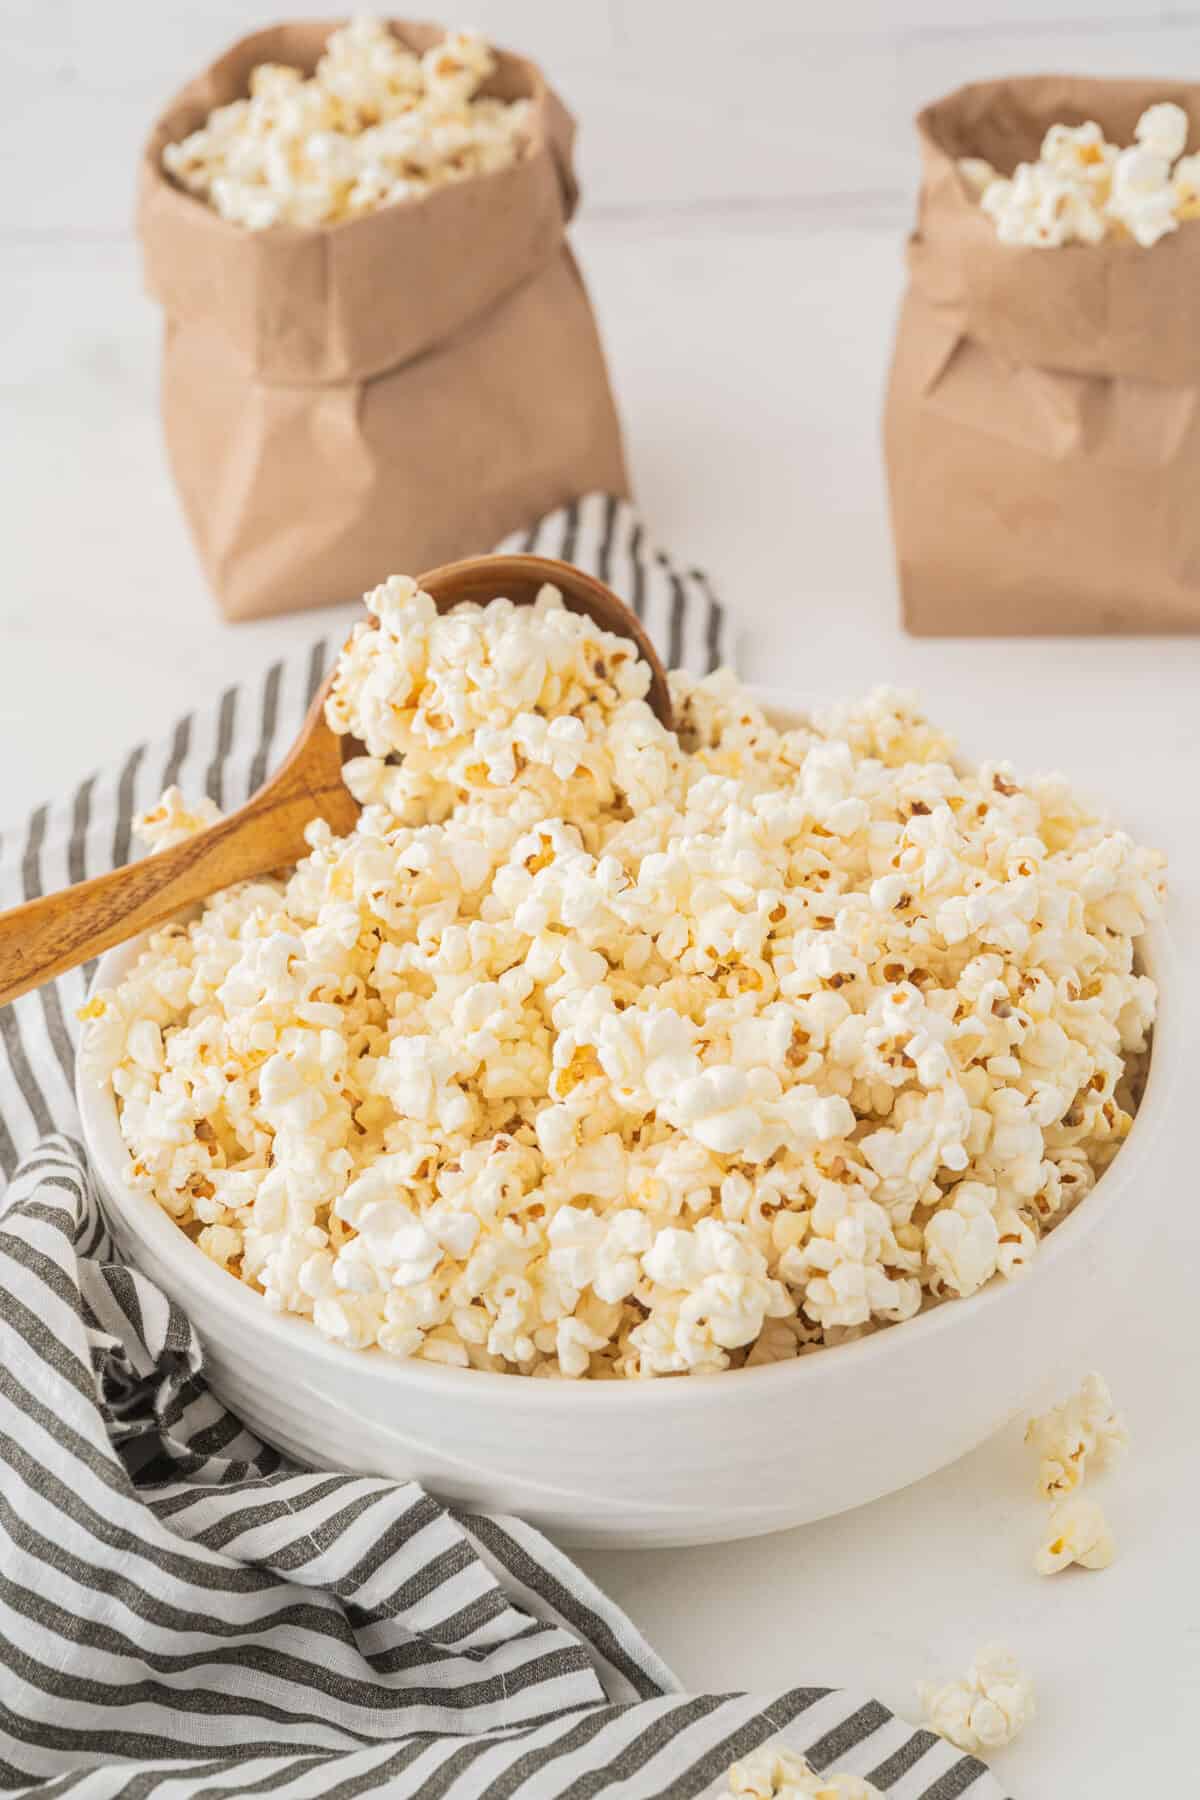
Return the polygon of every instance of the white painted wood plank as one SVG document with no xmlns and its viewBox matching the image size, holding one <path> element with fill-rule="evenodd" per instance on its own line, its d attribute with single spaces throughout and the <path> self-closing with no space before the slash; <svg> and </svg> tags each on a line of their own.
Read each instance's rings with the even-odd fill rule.
<svg viewBox="0 0 1200 1800">
<path fill-rule="evenodd" d="M 620 31 L 625 41 L 647 45 L 675 43 L 692 34 L 722 46 L 771 50 L 818 36 L 854 33 L 917 34 L 947 30 L 985 34 L 1051 22 L 1152 27 L 1192 9 L 1186 3 L 1173 5 L 1167 0 L 982 0 L 873 0 L 741 0 L 740 4 L 688 6 L 685 0 L 615 0 Z"/>
<path fill-rule="evenodd" d="M 116 0 L 115 6 L 99 6 L 95 0 L 53 0 L 69 9 L 67 48 L 81 75 L 109 91 L 150 85 L 164 95 L 228 43 L 281 18 L 338 19 L 350 11 L 391 11 L 387 6 L 369 5 L 341 8 L 330 0 L 283 0 L 276 6 L 242 0 Z M 616 21 L 610 0 L 464 0 L 461 7 L 415 7 L 411 17 L 443 17 L 452 26 L 467 22 L 495 42 L 562 65 L 603 59 L 616 43 Z M 127 29 L 114 31 L 114 15 Z"/>
<path fill-rule="evenodd" d="M 1168 80 L 1200 76 L 1200 11 L 1184 22 L 1156 29 L 1094 29 L 1083 23 L 1068 30 L 1059 25 L 991 34 L 947 33 L 913 39 L 900 46 L 899 79 L 906 105 L 911 109 L 962 83 L 1005 75 L 1063 71 L 1101 76 L 1160 76 Z"/>
<path fill-rule="evenodd" d="M 873 192 L 899 185 L 890 147 L 903 132 L 903 119 L 896 106 L 898 50 L 889 38 L 845 41 L 816 37 L 791 55 L 753 64 L 723 56 L 712 44 L 699 40 L 668 64 L 627 51 L 625 61 L 574 79 L 568 91 L 583 124 L 582 156 L 589 200 L 597 209 L 676 207 L 744 199 Z"/>
</svg>

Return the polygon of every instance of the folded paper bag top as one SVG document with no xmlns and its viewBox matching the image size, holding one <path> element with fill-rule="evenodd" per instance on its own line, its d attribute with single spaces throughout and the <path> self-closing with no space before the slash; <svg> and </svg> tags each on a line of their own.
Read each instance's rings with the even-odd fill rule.
<svg viewBox="0 0 1200 1800">
<path fill-rule="evenodd" d="M 924 167 L 916 229 L 909 248 L 910 279 L 897 328 L 883 427 L 891 512 L 904 621 L 911 632 L 968 636 L 1200 630 L 1200 320 L 1200 222 L 1187 222 L 1149 249 L 1121 240 L 1043 249 L 1004 244 L 958 172 L 959 156 L 984 156 L 1004 174 L 1037 156 L 1049 125 L 1097 120 L 1108 138 L 1128 145 L 1141 112 L 1158 100 L 1174 100 L 1188 112 L 1191 148 L 1200 148 L 1200 88 L 1176 82 L 1021 76 L 963 87 L 926 108 L 916 120 Z"/>
<path fill-rule="evenodd" d="M 420 354 L 525 280 L 557 253 L 578 195 L 571 164 L 574 124 L 533 63 L 497 51 L 497 69 L 482 91 L 509 100 L 526 97 L 531 103 L 529 151 L 502 170 L 447 185 L 422 199 L 379 209 L 354 220 L 310 229 L 286 225 L 255 233 L 226 221 L 203 200 L 178 187 L 162 167 L 162 149 L 201 126 L 212 110 L 247 94 L 252 71 L 262 63 L 285 63 L 311 74 L 337 21 L 307 21 L 265 29 L 241 40 L 175 98 L 153 128 L 142 159 L 138 219 L 147 285 L 172 319 L 206 321 L 229 339 L 260 378 L 286 383 L 362 380 Z M 391 29 L 418 54 L 442 39 L 439 26 L 395 23 Z"/>
<path fill-rule="evenodd" d="M 162 149 L 200 126 L 213 109 L 247 93 L 251 73 L 261 62 L 286 62 L 311 74 L 337 21 L 304 21 L 260 31 L 239 41 L 172 101 L 152 130 L 140 167 L 138 221 L 147 286 L 167 314 L 161 398 L 168 455 L 198 552 L 227 617 L 246 618 L 351 599 L 392 572 L 428 567 L 476 551 L 589 490 L 628 494 L 619 425 L 587 292 L 564 235 L 578 197 L 572 163 L 574 124 L 533 63 L 501 50 L 484 93 L 529 100 L 528 149 L 516 163 L 340 224 L 252 232 L 234 224 L 174 183 L 161 166 Z M 418 53 L 442 39 L 441 27 L 392 21 L 394 33 Z"/>
<path fill-rule="evenodd" d="M 1018 362 L 1086 374 L 1125 375 L 1163 382 L 1200 381 L 1200 336 L 1192 300 L 1200 291 L 1200 234 L 1190 222 L 1149 249 L 1115 239 L 1050 249 L 1004 244 L 957 170 L 959 157 L 983 157 L 1008 176 L 1021 161 L 1035 161 L 1048 127 L 1097 119 L 1110 141 L 1132 145 L 1137 121 L 1144 109 L 1161 100 L 1175 101 L 1189 115 L 1189 149 L 1200 149 L 1200 89 L 1173 81 L 1100 79 L 1050 75 L 970 84 L 925 108 L 917 117 L 923 176 L 917 228 L 909 255 L 912 283 L 931 303 L 956 319 L 965 334 Z"/>
</svg>

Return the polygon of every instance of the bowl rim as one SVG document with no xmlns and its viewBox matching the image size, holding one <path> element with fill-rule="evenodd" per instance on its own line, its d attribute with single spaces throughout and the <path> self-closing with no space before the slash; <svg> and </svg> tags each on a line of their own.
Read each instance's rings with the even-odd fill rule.
<svg viewBox="0 0 1200 1800">
<path fill-rule="evenodd" d="M 548 1380 L 433 1363 L 416 1357 L 392 1358 L 375 1347 L 365 1351 L 336 1344 L 322 1336 L 310 1319 L 273 1311 L 261 1296 L 207 1258 L 161 1206 L 131 1186 L 126 1175 L 131 1158 L 118 1124 L 116 1100 L 110 1084 L 89 1074 L 77 1049 L 75 1089 L 85 1146 L 98 1180 L 102 1203 L 159 1260 L 189 1285 L 207 1287 L 206 1302 L 241 1331 L 266 1334 L 281 1349 L 290 1349 L 352 1380 L 378 1381 L 453 1395 L 469 1391 L 481 1400 L 488 1393 L 540 1413 L 618 1405 L 636 1395 L 637 1406 L 684 1407 L 711 1402 L 713 1381 L 738 1389 L 752 1379 L 760 1397 L 767 1386 L 840 1379 L 879 1358 L 989 1317 L 1011 1294 L 1045 1281 L 1100 1228 L 1151 1153 L 1168 1111 L 1171 1089 L 1182 1058 L 1183 1019 L 1178 1000 L 1178 964 L 1166 922 L 1158 920 L 1138 940 L 1140 962 L 1159 990 L 1145 1089 L 1128 1138 L 1092 1190 L 1041 1243 L 1030 1265 L 1015 1280 L 994 1276 L 985 1287 L 962 1301 L 948 1300 L 864 1338 L 782 1362 L 696 1376 L 604 1381 Z M 90 991 L 116 983 L 141 952 L 147 933 L 109 950 L 98 962 Z M 798 716 L 798 709 L 775 690 L 755 687 L 755 696 L 772 710 Z"/>
</svg>

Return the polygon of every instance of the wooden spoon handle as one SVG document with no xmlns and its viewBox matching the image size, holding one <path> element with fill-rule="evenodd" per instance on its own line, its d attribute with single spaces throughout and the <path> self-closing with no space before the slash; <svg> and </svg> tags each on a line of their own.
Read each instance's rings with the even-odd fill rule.
<svg viewBox="0 0 1200 1800">
<path fill-rule="evenodd" d="M 210 859 L 218 847 L 214 839 L 228 837 L 236 816 L 153 856 L 26 903 L 0 915 L 0 1005 L 142 931 L 165 922 L 172 914 L 202 899 L 213 888 Z M 250 867 L 229 879 L 244 879 L 263 870 Z M 245 841 L 234 836 L 232 847 L 240 852 Z M 249 863 L 261 860 L 252 854 Z"/>
<path fill-rule="evenodd" d="M 335 775 L 329 792 L 304 769 L 294 766 L 285 768 L 245 806 L 208 829 L 140 861 L 26 903 L 0 915 L 0 1005 L 128 939 L 165 921 L 224 887 L 286 867 L 305 853 L 304 828 L 322 814 L 343 831 L 356 808 Z"/>
</svg>

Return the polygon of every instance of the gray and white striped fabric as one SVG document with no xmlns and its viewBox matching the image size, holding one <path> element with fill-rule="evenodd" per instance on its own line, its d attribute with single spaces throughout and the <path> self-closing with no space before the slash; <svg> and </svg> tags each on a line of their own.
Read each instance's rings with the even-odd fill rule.
<svg viewBox="0 0 1200 1800">
<path fill-rule="evenodd" d="M 182 1795 L 391 1796 L 484 1800 L 706 1795 L 717 1790 L 729 1762 L 780 1735 L 819 1766 L 863 1772 L 895 1800 L 999 1800 L 1000 1789 L 979 1763 L 848 1691 L 804 1684 L 771 1694 L 687 1694 L 626 1618 L 541 1534 L 511 1518 L 458 1517 L 414 1485 L 300 1470 L 248 1433 L 205 1386 L 201 1347 L 190 1322 L 115 1255 L 77 1142 L 72 1086 L 75 1016 L 88 975 L 77 970 L 0 1014 L 0 1263 L 0 1790 L 130 1800 Z M 0 903 L 6 906 L 128 860 L 133 816 L 173 782 L 231 808 L 255 788 L 290 740 L 330 656 L 324 643 L 183 719 L 163 743 L 137 746 L 120 764 L 38 811 L 0 846 Z M 546 520 L 522 542 L 597 570 L 634 601 L 673 660 L 707 668 L 723 656 L 725 619 L 702 577 L 648 546 L 639 520 L 624 504 L 596 496 Z"/>
</svg>

